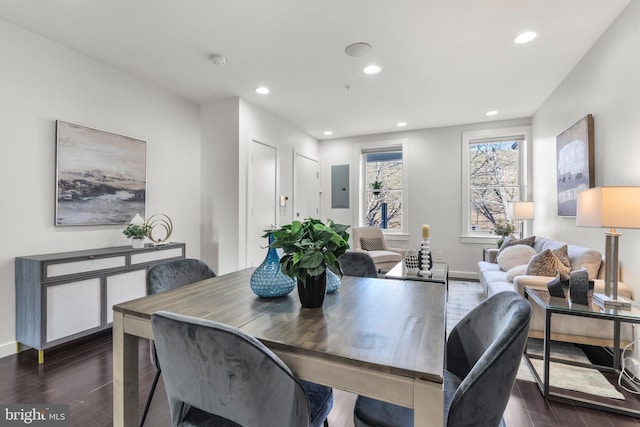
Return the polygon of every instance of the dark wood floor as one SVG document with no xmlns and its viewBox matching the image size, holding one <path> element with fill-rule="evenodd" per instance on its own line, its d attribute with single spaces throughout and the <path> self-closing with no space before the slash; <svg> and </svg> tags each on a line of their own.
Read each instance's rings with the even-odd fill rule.
<svg viewBox="0 0 640 427">
<path fill-rule="evenodd" d="M 30 350 L 0 359 L 0 403 L 65 403 L 70 405 L 71 425 L 81 427 L 112 426 L 112 342 L 110 332 L 104 332 L 85 339 L 45 351 L 45 365 L 38 365 L 36 351 Z M 637 426 L 640 421 L 634 418 L 587 409 L 582 407 L 544 400 L 534 383 L 517 380 L 505 413 L 505 419 L 509 427 L 546 427 L 555 426 L 580 427 Z M 451 283 L 448 314 L 448 323 L 453 324 L 483 297 L 464 291 L 465 282 Z M 352 414 L 355 398 L 352 394 L 335 390 L 335 404 L 328 421 L 332 427 L 353 427 Z M 140 384 L 139 412 L 142 412 L 155 372 L 149 360 L 147 340 L 140 340 L 139 360 Z M 162 381 L 160 382 L 145 426 L 170 426 L 168 408 Z M 640 410 L 640 401 L 637 396 L 627 393 L 625 404 Z M 457 295 L 466 294 L 466 300 L 452 298 L 455 289 Z M 590 358 L 600 357 L 587 351 Z"/>
</svg>

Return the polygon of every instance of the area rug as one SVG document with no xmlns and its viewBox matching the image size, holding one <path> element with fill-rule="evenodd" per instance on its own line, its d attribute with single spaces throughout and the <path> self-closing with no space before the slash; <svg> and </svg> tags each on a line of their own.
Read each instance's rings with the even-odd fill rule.
<svg viewBox="0 0 640 427">
<path fill-rule="evenodd" d="M 558 362 L 550 362 L 550 385 L 556 387 L 615 399 L 624 400 L 624 397 L 598 370 L 563 364 Z M 551 354 L 553 358 L 588 363 L 590 361 L 581 349 L 569 343 L 553 342 L 551 348 Z M 536 382 L 526 362 L 522 360 L 516 379 L 532 382 Z M 528 346 L 528 353 L 542 355 L 543 351 L 542 340 L 534 339 L 529 339 Z M 538 375 L 542 378 L 543 372 L 543 361 L 539 359 L 530 359 Z"/>
<path fill-rule="evenodd" d="M 551 362 L 551 386 L 582 392 L 587 391 L 591 394 L 624 400 L 624 396 L 616 390 L 602 374 L 596 370 L 566 365 L 561 363 Z M 447 336 L 461 318 L 485 298 L 481 285 L 477 282 L 469 281 L 449 280 L 449 288 L 447 310 Z M 578 361 L 588 363 L 588 359 L 581 349 L 569 343 L 553 342 L 551 351 L 554 358 Z M 520 366 L 517 379 L 531 382 L 535 381 L 524 359 Z M 542 340 L 529 339 L 528 349 L 530 353 L 542 355 L 543 351 Z M 531 359 L 538 375 L 542 376 L 543 368 L 542 360 Z"/>
</svg>

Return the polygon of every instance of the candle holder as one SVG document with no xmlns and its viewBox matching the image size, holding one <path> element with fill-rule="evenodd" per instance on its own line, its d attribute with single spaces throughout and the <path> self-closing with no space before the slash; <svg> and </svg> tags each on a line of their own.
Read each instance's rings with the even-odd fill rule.
<svg viewBox="0 0 640 427">
<path fill-rule="evenodd" d="M 430 243 L 429 238 L 423 238 L 420 248 L 419 253 L 419 264 L 420 274 L 425 275 L 431 274 L 432 262 L 432 257 L 430 247 Z"/>
</svg>

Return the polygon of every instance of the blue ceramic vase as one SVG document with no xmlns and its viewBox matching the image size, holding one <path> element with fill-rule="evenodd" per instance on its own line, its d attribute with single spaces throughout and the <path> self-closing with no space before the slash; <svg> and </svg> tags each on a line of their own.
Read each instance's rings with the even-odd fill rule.
<svg viewBox="0 0 640 427">
<path fill-rule="evenodd" d="M 265 260 L 260 264 L 253 273 L 250 280 L 250 286 L 253 292 L 258 296 L 268 298 L 285 296 L 291 292 L 296 287 L 296 280 L 288 277 L 282 271 L 280 267 L 280 257 L 275 248 L 269 247 Z M 273 236 L 269 236 L 269 243 L 273 243 Z"/>
</svg>

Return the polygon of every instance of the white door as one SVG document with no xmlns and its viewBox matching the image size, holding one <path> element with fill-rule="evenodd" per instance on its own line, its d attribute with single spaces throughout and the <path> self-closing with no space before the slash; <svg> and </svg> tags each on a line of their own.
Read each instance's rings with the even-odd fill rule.
<svg viewBox="0 0 640 427">
<path fill-rule="evenodd" d="M 318 161 L 302 155 L 297 152 L 294 159 L 295 167 L 295 171 L 294 188 L 295 192 L 294 203 L 294 219 L 301 221 L 309 217 L 316 218 L 320 218 L 320 195 L 319 172 L 319 165 Z"/>
<path fill-rule="evenodd" d="M 267 239 L 261 237 L 266 229 L 270 229 L 272 224 L 276 224 L 277 201 L 277 190 L 276 186 L 277 180 L 276 148 L 253 140 L 250 147 L 250 161 L 248 175 L 248 182 L 249 186 L 247 194 L 248 198 L 247 205 L 247 235 L 246 239 L 247 247 L 247 266 L 258 266 L 265 259 Z"/>
</svg>

